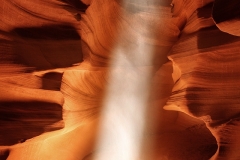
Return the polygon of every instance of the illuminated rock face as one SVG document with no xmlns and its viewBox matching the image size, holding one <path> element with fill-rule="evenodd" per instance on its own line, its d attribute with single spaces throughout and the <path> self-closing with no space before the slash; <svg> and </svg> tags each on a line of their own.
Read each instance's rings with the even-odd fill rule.
<svg viewBox="0 0 240 160">
<path fill-rule="evenodd" d="M 209 129 L 216 139 L 218 144 L 218 151 L 211 159 L 239 159 L 240 155 L 236 151 L 235 147 L 239 146 L 236 136 L 238 128 L 239 107 L 238 96 L 239 71 L 238 66 L 240 60 L 238 55 L 239 49 L 240 38 L 236 36 L 239 30 L 235 30 L 234 26 L 231 21 L 238 23 L 240 22 L 235 18 L 240 13 L 234 11 L 236 6 L 240 4 L 236 1 L 231 4 L 226 4 L 222 1 L 216 0 L 213 4 L 211 3 L 195 11 L 187 20 L 181 36 L 178 41 L 173 47 L 169 54 L 169 58 L 173 63 L 173 75 L 175 82 L 172 93 L 164 109 L 177 110 L 204 121 Z M 230 12 L 223 16 L 223 11 L 234 12 L 232 16 Z M 211 13 L 213 13 L 213 17 L 217 25 L 212 21 L 211 23 Z M 194 24 L 200 26 L 200 28 L 193 28 Z"/>
<path fill-rule="evenodd" d="M 175 160 L 184 159 L 239 159 L 238 147 L 240 143 L 238 139 L 239 125 L 239 102 L 238 98 L 239 68 L 239 11 L 239 2 L 234 0 L 228 3 L 222 0 L 176 0 L 172 1 L 140 0 L 81 0 L 57 0 L 43 1 L 15 0 L 11 1 L 1 0 L 0 11 L 1 20 L 0 27 L 0 75 L 0 159 L 17 160 L 32 160 L 39 159 L 66 160 L 137 159 L 145 160 L 154 159 Z"/>
</svg>

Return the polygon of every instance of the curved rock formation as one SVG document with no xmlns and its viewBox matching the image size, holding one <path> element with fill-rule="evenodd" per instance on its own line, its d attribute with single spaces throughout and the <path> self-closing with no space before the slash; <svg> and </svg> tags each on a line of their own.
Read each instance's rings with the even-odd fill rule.
<svg viewBox="0 0 240 160">
<path fill-rule="evenodd" d="M 216 24 L 220 30 L 236 36 L 240 36 L 240 31 L 238 25 L 239 27 L 240 20 L 239 1 L 233 1 L 230 3 L 226 3 L 225 1 L 221 0 L 215 0 L 215 1 L 212 14 L 214 20 Z"/>
<path fill-rule="evenodd" d="M 234 12 L 239 5 L 234 1 L 225 6 L 222 0 L 221 2 L 216 0 L 213 5 L 213 9 L 211 4 L 197 10 L 189 18 L 189 22 L 187 21 L 181 36 L 170 52 L 169 57 L 173 63 L 173 76 L 175 83 L 172 93 L 165 107 L 165 109 L 180 111 L 204 121 L 209 129 L 216 139 L 218 143 L 218 151 L 211 159 L 238 159 L 240 155 L 236 151 L 238 144 L 237 137 L 239 109 L 238 96 L 238 73 L 239 75 L 238 65 L 239 57 L 238 59 L 240 37 L 232 36 L 234 35 L 238 35 L 237 30 L 229 26 L 227 30 L 224 26 L 226 20 L 230 19 L 231 15 L 234 17 L 238 15 L 238 12 Z M 211 13 L 213 13 L 213 17 L 217 25 L 211 22 Z M 193 29 L 193 26 L 197 24 L 201 27 Z M 231 23 L 231 25 L 236 27 L 236 24 Z M 221 12 L 224 12 L 224 16 L 221 16 Z M 227 32 L 233 35 L 228 34 L 223 32 Z M 229 13 L 233 11 L 233 15 Z M 227 14 L 226 16 L 227 9 L 229 9 Z M 226 10 L 222 9 L 226 7 Z M 186 28 L 189 28 L 188 32 Z"/>
<path fill-rule="evenodd" d="M 234 0 L 228 3 L 222 0 L 165 0 L 161 1 L 151 0 L 53 0 L 14 0 L 10 1 L 0 0 L 1 4 L 0 9 L 0 109 L 0 159 L 19 160 L 51 159 L 56 160 L 94 160 L 108 159 L 131 160 L 135 159 L 148 160 L 152 159 L 175 160 L 239 159 L 238 147 L 239 115 L 238 89 L 239 73 L 238 69 L 239 63 L 239 2 Z"/>
</svg>

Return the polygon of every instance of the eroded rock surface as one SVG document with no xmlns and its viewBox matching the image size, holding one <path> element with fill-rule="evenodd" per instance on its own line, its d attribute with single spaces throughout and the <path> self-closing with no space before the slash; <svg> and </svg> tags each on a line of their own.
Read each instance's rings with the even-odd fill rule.
<svg viewBox="0 0 240 160">
<path fill-rule="evenodd" d="M 19 160 L 51 159 L 56 160 L 81 160 L 97 159 L 104 154 L 111 159 L 114 154 L 122 151 L 114 148 L 115 142 L 119 143 L 133 131 L 137 131 L 132 138 L 138 135 L 140 143 L 132 144 L 139 149 L 138 158 L 142 160 L 156 159 L 171 160 L 236 159 L 240 156 L 238 152 L 239 112 L 238 88 L 239 78 L 239 31 L 238 27 L 239 19 L 239 2 L 233 0 L 227 4 L 221 0 L 176 0 L 172 1 L 140 0 L 81 0 L 40 0 L 31 1 L 27 0 L 0 0 L 0 75 L 0 159 Z M 104 115 L 109 112 L 105 110 L 108 97 L 113 105 L 119 106 L 120 110 L 108 119 L 108 123 L 103 126 Z M 115 137 L 113 143 L 107 141 L 107 145 L 99 145 L 102 129 L 108 130 L 109 138 Z M 142 125 L 131 126 L 132 121 L 140 122 Z M 144 111 L 141 116 L 138 111 L 145 106 Z M 136 99 L 145 104 L 132 103 Z"/>
</svg>

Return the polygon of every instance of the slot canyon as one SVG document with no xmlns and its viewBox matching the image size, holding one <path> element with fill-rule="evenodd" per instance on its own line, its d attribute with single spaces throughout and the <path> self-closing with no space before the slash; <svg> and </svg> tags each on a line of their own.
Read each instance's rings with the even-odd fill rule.
<svg viewBox="0 0 240 160">
<path fill-rule="evenodd" d="M 240 104 L 240 0 L 82 0 L 0 0 L 0 160 L 240 160 L 240 153 L 238 149 L 240 145 Z"/>
</svg>

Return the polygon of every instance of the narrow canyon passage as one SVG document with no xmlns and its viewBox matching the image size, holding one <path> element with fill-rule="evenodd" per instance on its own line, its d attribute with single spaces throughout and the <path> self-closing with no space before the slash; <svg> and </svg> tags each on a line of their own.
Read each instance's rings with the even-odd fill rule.
<svg viewBox="0 0 240 160">
<path fill-rule="evenodd" d="M 240 158 L 238 151 L 239 113 L 239 55 L 239 11 L 240 3 L 236 0 L 227 3 L 222 0 L 158 0 L 33 0 L 0 0 L 0 116 L 0 160 L 107 160 L 209 160 L 234 160 Z"/>
</svg>

